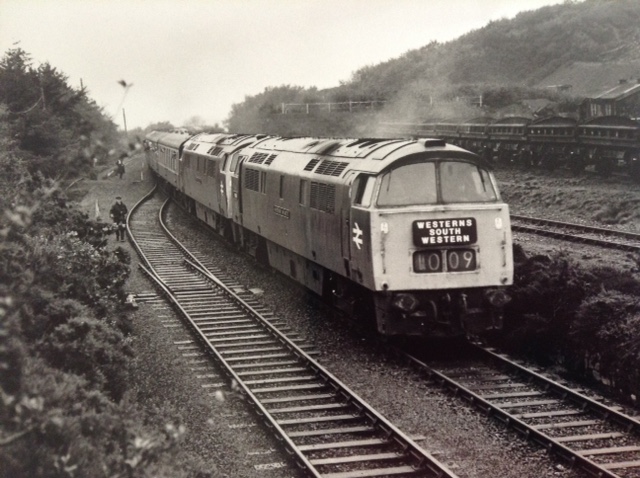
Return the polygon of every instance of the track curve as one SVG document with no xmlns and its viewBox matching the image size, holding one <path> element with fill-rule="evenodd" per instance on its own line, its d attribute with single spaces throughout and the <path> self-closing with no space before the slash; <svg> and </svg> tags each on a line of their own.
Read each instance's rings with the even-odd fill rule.
<svg viewBox="0 0 640 478">
<path fill-rule="evenodd" d="M 247 295 L 237 293 L 198 261 L 170 233 L 162 223 L 162 200 L 153 191 L 132 208 L 127 221 L 129 237 L 142 261 L 140 267 L 179 314 L 201 346 L 223 369 L 235 388 L 243 394 L 299 465 L 312 476 L 338 478 L 403 476 L 422 477 L 456 477 L 453 473 L 367 404 L 310 356 L 304 349 L 274 327 L 274 318 L 264 314 L 252 303 Z"/>
</svg>

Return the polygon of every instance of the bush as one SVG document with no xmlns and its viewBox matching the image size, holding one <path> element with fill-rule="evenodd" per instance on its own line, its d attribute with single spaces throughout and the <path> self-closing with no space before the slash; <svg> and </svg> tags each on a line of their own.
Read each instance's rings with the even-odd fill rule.
<svg viewBox="0 0 640 478">
<path fill-rule="evenodd" d="M 569 338 L 576 355 L 586 357 L 588 366 L 609 379 L 619 388 L 628 389 L 638 378 L 637 373 L 640 356 L 640 302 L 637 296 L 614 291 L 603 290 L 595 296 L 586 299 L 580 307 L 569 334 Z"/>
<path fill-rule="evenodd" d="M 55 291 L 55 298 L 71 298 L 94 310 L 98 316 L 104 315 L 115 303 L 122 302 L 126 296 L 123 287 L 129 274 L 130 257 L 125 251 L 111 252 L 106 249 L 95 247 L 76 238 L 73 233 L 66 236 L 56 236 L 50 239 L 42 237 L 28 238 L 24 241 L 30 249 L 24 259 L 23 267 L 32 279 L 32 285 L 40 287 L 32 294 L 25 290 L 26 297 L 30 303 L 41 301 L 41 291 Z"/>
<path fill-rule="evenodd" d="M 77 374 L 87 379 L 92 389 L 102 390 L 115 401 L 119 401 L 126 390 L 127 364 L 133 356 L 132 349 L 120 332 L 101 321 L 88 317 L 73 317 L 65 323 L 58 326 L 43 340 L 36 347 L 40 355 L 56 368 Z"/>
<path fill-rule="evenodd" d="M 526 354 L 537 360 L 552 361 L 562 361 L 568 367 L 581 372 L 596 372 L 614 383 L 619 389 L 640 396 L 640 322 L 640 281 L 629 272 L 606 267 L 586 268 L 561 254 L 528 257 L 517 246 L 514 250 L 515 266 L 514 283 L 510 290 L 512 301 L 506 307 L 505 333 L 501 340 L 504 347 L 513 351 Z"/>
<path fill-rule="evenodd" d="M 0 258 L 0 464 L 0 478 L 86 477 L 130 478 L 158 475 L 155 464 L 171 458 L 168 451 L 184 431 L 179 427 L 145 427 L 137 412 L 122 405 L 132 350 L 126 335 L 130 329 L 123 310 L 125 294 L 123 287 L 129 273 L 129 254 L 122 249 L 107 250 L 104 226 L 68 206 L 66 194 L 52 178 L 72 179 L 90 171 L 93 157 L 105 157 L 115 144 L 117 128 L 86 95 L 86 91 L 69 88 L 65 77 L 46 64 L 34 71 L 27 55 L 21 49 L 11 50 L 0 62 L 0 104 L 0 132 Z M 29 108 L 43 93 L 47 95 L 47 108 Z M 64 98 L 58 105 L 55 98 Z"/>
<path fill-rule="evenodd" d="M 564 255 L 550 256 L 540 255 L 528 258 L 521 251 L 513 255 L 519 259 L 515 265 L 514 283 L 510 290 L 512 300 L 505 308 L 506 323 L 505 328 L 509 336 L 506 346 L 541 357 L 553 356 L 555 351 L 561 349 L 576 310 L 589 292 L 593 278 L 589 273 L 578 267 Z"/>
</svg>

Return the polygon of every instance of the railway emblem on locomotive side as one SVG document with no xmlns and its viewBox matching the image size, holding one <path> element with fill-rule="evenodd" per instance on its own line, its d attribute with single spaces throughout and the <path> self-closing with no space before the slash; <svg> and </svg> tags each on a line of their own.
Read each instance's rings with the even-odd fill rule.
<svg viewBox="0 0 640 478">
<path fill-rule="evenodd" d="M 363 232 L 359 227 L 358 223 L 357 222 L 353 224 L 356 226 L 352 229 L 354 235 L 353 236 L 353 241 L 356 245 L 358 249 L 361 249 L 362 243 L 363 245 L 363 240 L 362 238 Z"/>
<path fill-rule="evenodd" d="M 477 242 L 477 231 L 475 218 L 458 218 L 454 219 L 430 220 L 413 221 L 413 235 L 414 245 L 425 247 L 443 245 L 469 245 Z"/>
</svg>

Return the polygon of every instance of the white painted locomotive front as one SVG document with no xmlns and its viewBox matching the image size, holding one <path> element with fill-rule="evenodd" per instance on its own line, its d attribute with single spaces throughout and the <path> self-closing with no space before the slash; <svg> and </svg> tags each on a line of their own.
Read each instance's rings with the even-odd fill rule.
<svg viewBox="0 0 640 478">
<path fill-rule="evenodd" d="M 437 210 L 421 211 L 411 210 L 373 211 L 371 215 L 372 269 L 373 289 L 379 291 L 470 288 L 475 287 L 506 286 L 512 283 L 513 267 L 508 207 L 504 204 L 474 205 L 443 206 Z M 413 229 L 422 224 L 426 235 L 416 238 Z M 464 230 L 474 227 L 475 239 Z"/>
</svg>

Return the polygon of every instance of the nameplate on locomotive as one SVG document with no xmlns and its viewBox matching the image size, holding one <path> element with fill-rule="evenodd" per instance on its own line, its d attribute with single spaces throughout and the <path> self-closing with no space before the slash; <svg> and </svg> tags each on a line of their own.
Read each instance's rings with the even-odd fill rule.
<svg viewBox="0 0 640 478">
<path fill-rule="evenodd" d="M 474 244 L 477 240 L 477 230 L 475 218 L 458 218 L 454 219 L 420 220 L 413 222 L 412 228 L 414 245 L 422 247 L 437 246 L 444 246 L 449 245 L 453 246 Z"/>
<path fill-rule="evenodd" d="M 278 215 L 287 219 L 290 219 L 290 212 L 289 210 L 285 208 L 280 206 L 274 205 L 274 212 Z"/>
</svg>

